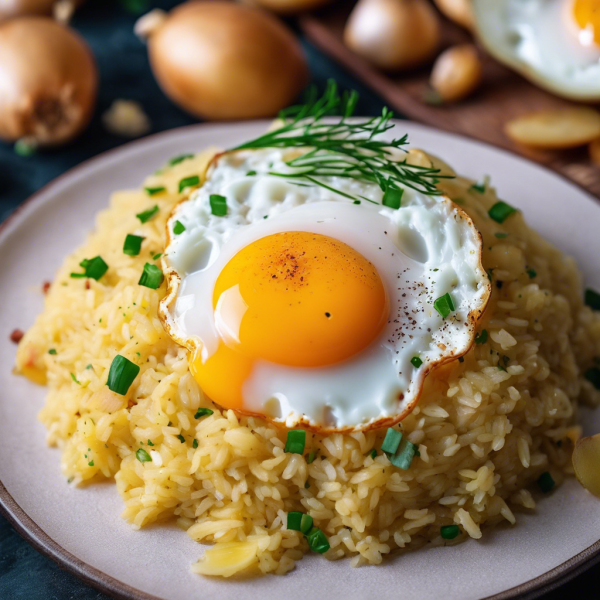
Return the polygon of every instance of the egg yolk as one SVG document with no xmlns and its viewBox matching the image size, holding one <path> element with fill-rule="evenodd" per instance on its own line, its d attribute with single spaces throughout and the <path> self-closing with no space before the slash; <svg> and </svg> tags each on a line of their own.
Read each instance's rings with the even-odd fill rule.
<svg viewBox="0 0 600 600">
<path fill-rule="evenodd" d="M 357 354 L 371 344 L 381 331 L 388 318 L 389 308 L 385 287 L 374 265 L 350 246 L 331 237 L 307 232 L 294 231 L 271 235 L 255 241 L 236 254 L 222 270 L 216 282 L 213 294 L 214 321 L 220 338 L 220 344 L 216 352 L 203 361 L 200 351 L 194 356 L 191 367 L 192 373 L 204 391 L 213 401 L 228 408 L 243 408 L 242 386 L 252 370 L 254 360 L 262 360 L 293 367 L 322 367 L 343 361 Z"/>
<path fill-rule="evenodd" d="M 594 43 L 600 47 L 600 0 L 574 0 L 573 5 L 573 13 L 575 21 L 580 29 L 589 31 L 593 36 Z"/>
</svg>

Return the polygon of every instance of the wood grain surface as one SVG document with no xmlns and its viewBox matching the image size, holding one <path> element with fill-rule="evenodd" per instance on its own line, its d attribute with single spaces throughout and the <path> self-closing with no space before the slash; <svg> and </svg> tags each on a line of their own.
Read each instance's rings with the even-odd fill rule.
<svg viewBox="0 0 600 600">
<path fill-rule="evenodd" d="M 552 168 L 585 188 L 600 199 L 600 167 L 591 163 L 586 147 L 565 151 L 550 151 L 534 150 L 518 146 L 503 133 L 504 124 L 509 119 L 535 110 L 565 106 L 570 103 L 540 89 L 494 60 L 482 50 L 484 61 L 484 80 L 478 92 L 468 99 L 456 104 L 441 106 L 432 106 L 422 100 L 428 89 L 430 66 L 409 73 L 389 74 L 380 71 L 349 50 L 342 41 L 343 27 L 354 2 L 335 3 L 332 8 L 311 15 L 307 14 L 300 17 L 300 26 L 310 40 L 322 50 L 346 68 L 383 97 L 392 109 L 411 119 L 448 131 L 469 136 L 518 153 Z M 443 18 L 443 38 L 441 48 L 473 40 L 468 32 Z"/>
</svg>

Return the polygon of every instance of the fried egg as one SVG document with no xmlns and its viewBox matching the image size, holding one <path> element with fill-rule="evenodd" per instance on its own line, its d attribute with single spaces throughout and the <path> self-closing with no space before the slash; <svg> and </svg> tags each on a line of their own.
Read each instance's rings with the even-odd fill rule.
<svg viewBox="0 0 600 600">
<path fill-rule="evenodd" d="M 162 261 L 169 289 L 159 311 L 166 329 L 174 340 L 190 350 L 190 371 L 206 395 L 216 404 L 243 414 L 257 415 L 288 427 L 301 426 L 325 432 L 367 429 L 397 423 L 413 409 L 419 397 L 425 376 L 433 367 L 461 356 L 472 344 L 476 321 L 484 310 L 490 293 L 489 279 L 481 265 L 481 237 L 468 216 L 447 197 L 427 195 L 406 187 L 399 210 L 382 204 L 383 195 L 378 185 L 343 177 L 330 177 L 323 185 L 269 175 L 270 171 L 286 172 L 286 149 L 229 152 L 216 157 L 207 173 L 204 185 L 176 207 L 168 223 L 168 242 Z M 360 202 L 347 196 L 362 197 Z"/>
<path fill-rule="evenodd" d="M 490 54 L 542 87 L 562 96 L 580 100 L 600 100 L 600 0 L 507 0 L 500 2 L 496 0 L 473 0 L 475 28 L 479 38 Z"/>
</svg>

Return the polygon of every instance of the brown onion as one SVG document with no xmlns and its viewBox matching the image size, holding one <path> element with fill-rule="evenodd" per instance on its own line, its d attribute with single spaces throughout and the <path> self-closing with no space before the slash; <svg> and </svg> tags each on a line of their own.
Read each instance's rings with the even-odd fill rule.
<svg viewBox="0 0 600 600">
<path fill-rule="evenodd" d="M 244 0 L 246 4 L 259 6 L 280 14 L 291 14 L 315 9 L 332 1 L 333 0 Z"/>
<path fill-rule="evenodd" d="M 415 68 L 429 61 L 439 46 L 440 36 L 439 20 L 433 7 L 424 0 L 360 0 L 352 11 L 344 31 L 344 41 L 349 48 L 379 68 L 390 71 Z"/>
<path fill-rule="evenodd" d="M 14 141 L 24 138 L 37 145 L 57 145 L 70 140 L 83 130 L 90 120 L 95 102 L 98 84 L 98 75 L 93 57 L 86 43 L 74 32 L 49 18 L 39 17 L 20 17 L 0 24 L 0 138 L 7 141 Z"/>
<path fill-rule="evenodd" d="M 270 117 L 294 100 L 307 83 L 308 69 L 299 43 L 290 30 L 275 17 L 261 10 L 226 2 L 193 1 L 182 4 L 161 20 L 153 12 L 153 26 L 147 32 L 151 66 L 161 88 L 172 100 L 194 115 L 212 120 Z M 142 23 L 135 29 L 142 33 L 146 28 Z"/>
<path fill-rule="evenodd" d="M 430 78 L 430 85 L 436 91 L 443 102 L 456 102 L 469 96 L 480 84 L 483 72 L 482 64 L 475 46 L 471 44 L 463 44 L 446 49 L 435 61 Z"/>
<path fill-rule="evenodd" d="M 30 16 L 34 15 L 47 16 L 53 15 L 58 21 L 65 22 L 69 20 L 75 8 L 85 0 L 0 0 L 0 21 L 4 19 L 19 16 Z"/>
</svg>

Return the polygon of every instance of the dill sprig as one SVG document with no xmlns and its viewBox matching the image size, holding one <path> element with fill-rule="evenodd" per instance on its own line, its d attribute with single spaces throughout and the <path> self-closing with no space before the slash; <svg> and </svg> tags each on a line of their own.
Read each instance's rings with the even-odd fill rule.
<svg viewBox="0 0 600 600">
<path fill-rule="evenodd" d="M 383 192 L 383 205 L 399 208 L 404 186 L 429 195 L 438 193 L 436 185 L 442 177 L 437 169 L 407 164 L 406 159 L 398 160 L 398 150 L 404 152 L 408 141 L 407 135 L 389 141 L 380 139 L 380 135 L 393 128 L 394 124 L 390 122 L 394 114 L 387 108 L 383 109 L 381 116 L 363 119 L 352 118 L 359 95 L 354 91 L 340 95 L 335 82 L 330 80 L 322 97 L 318 98 L 314 89 L 305 104 L 288 108 L 282 111 L 279 116 L 283 123 L 280 127 L 232 149 L 236 150 L 266 148 L 303 148 L 305 152 L 284 163 L 290 168 L 289 172 L 268 171 L 270 175 L 292 179 L 292 184 L 304 180 L 333 191 L 359 203 L 360 199 L 374 203 L 372 199 L 339 191 L 321 178 L 344 177 L 377 184 Z M 323 122 L 323 118 L 337 113 L 342 117 L 334 123 Z"/>
</svg>

